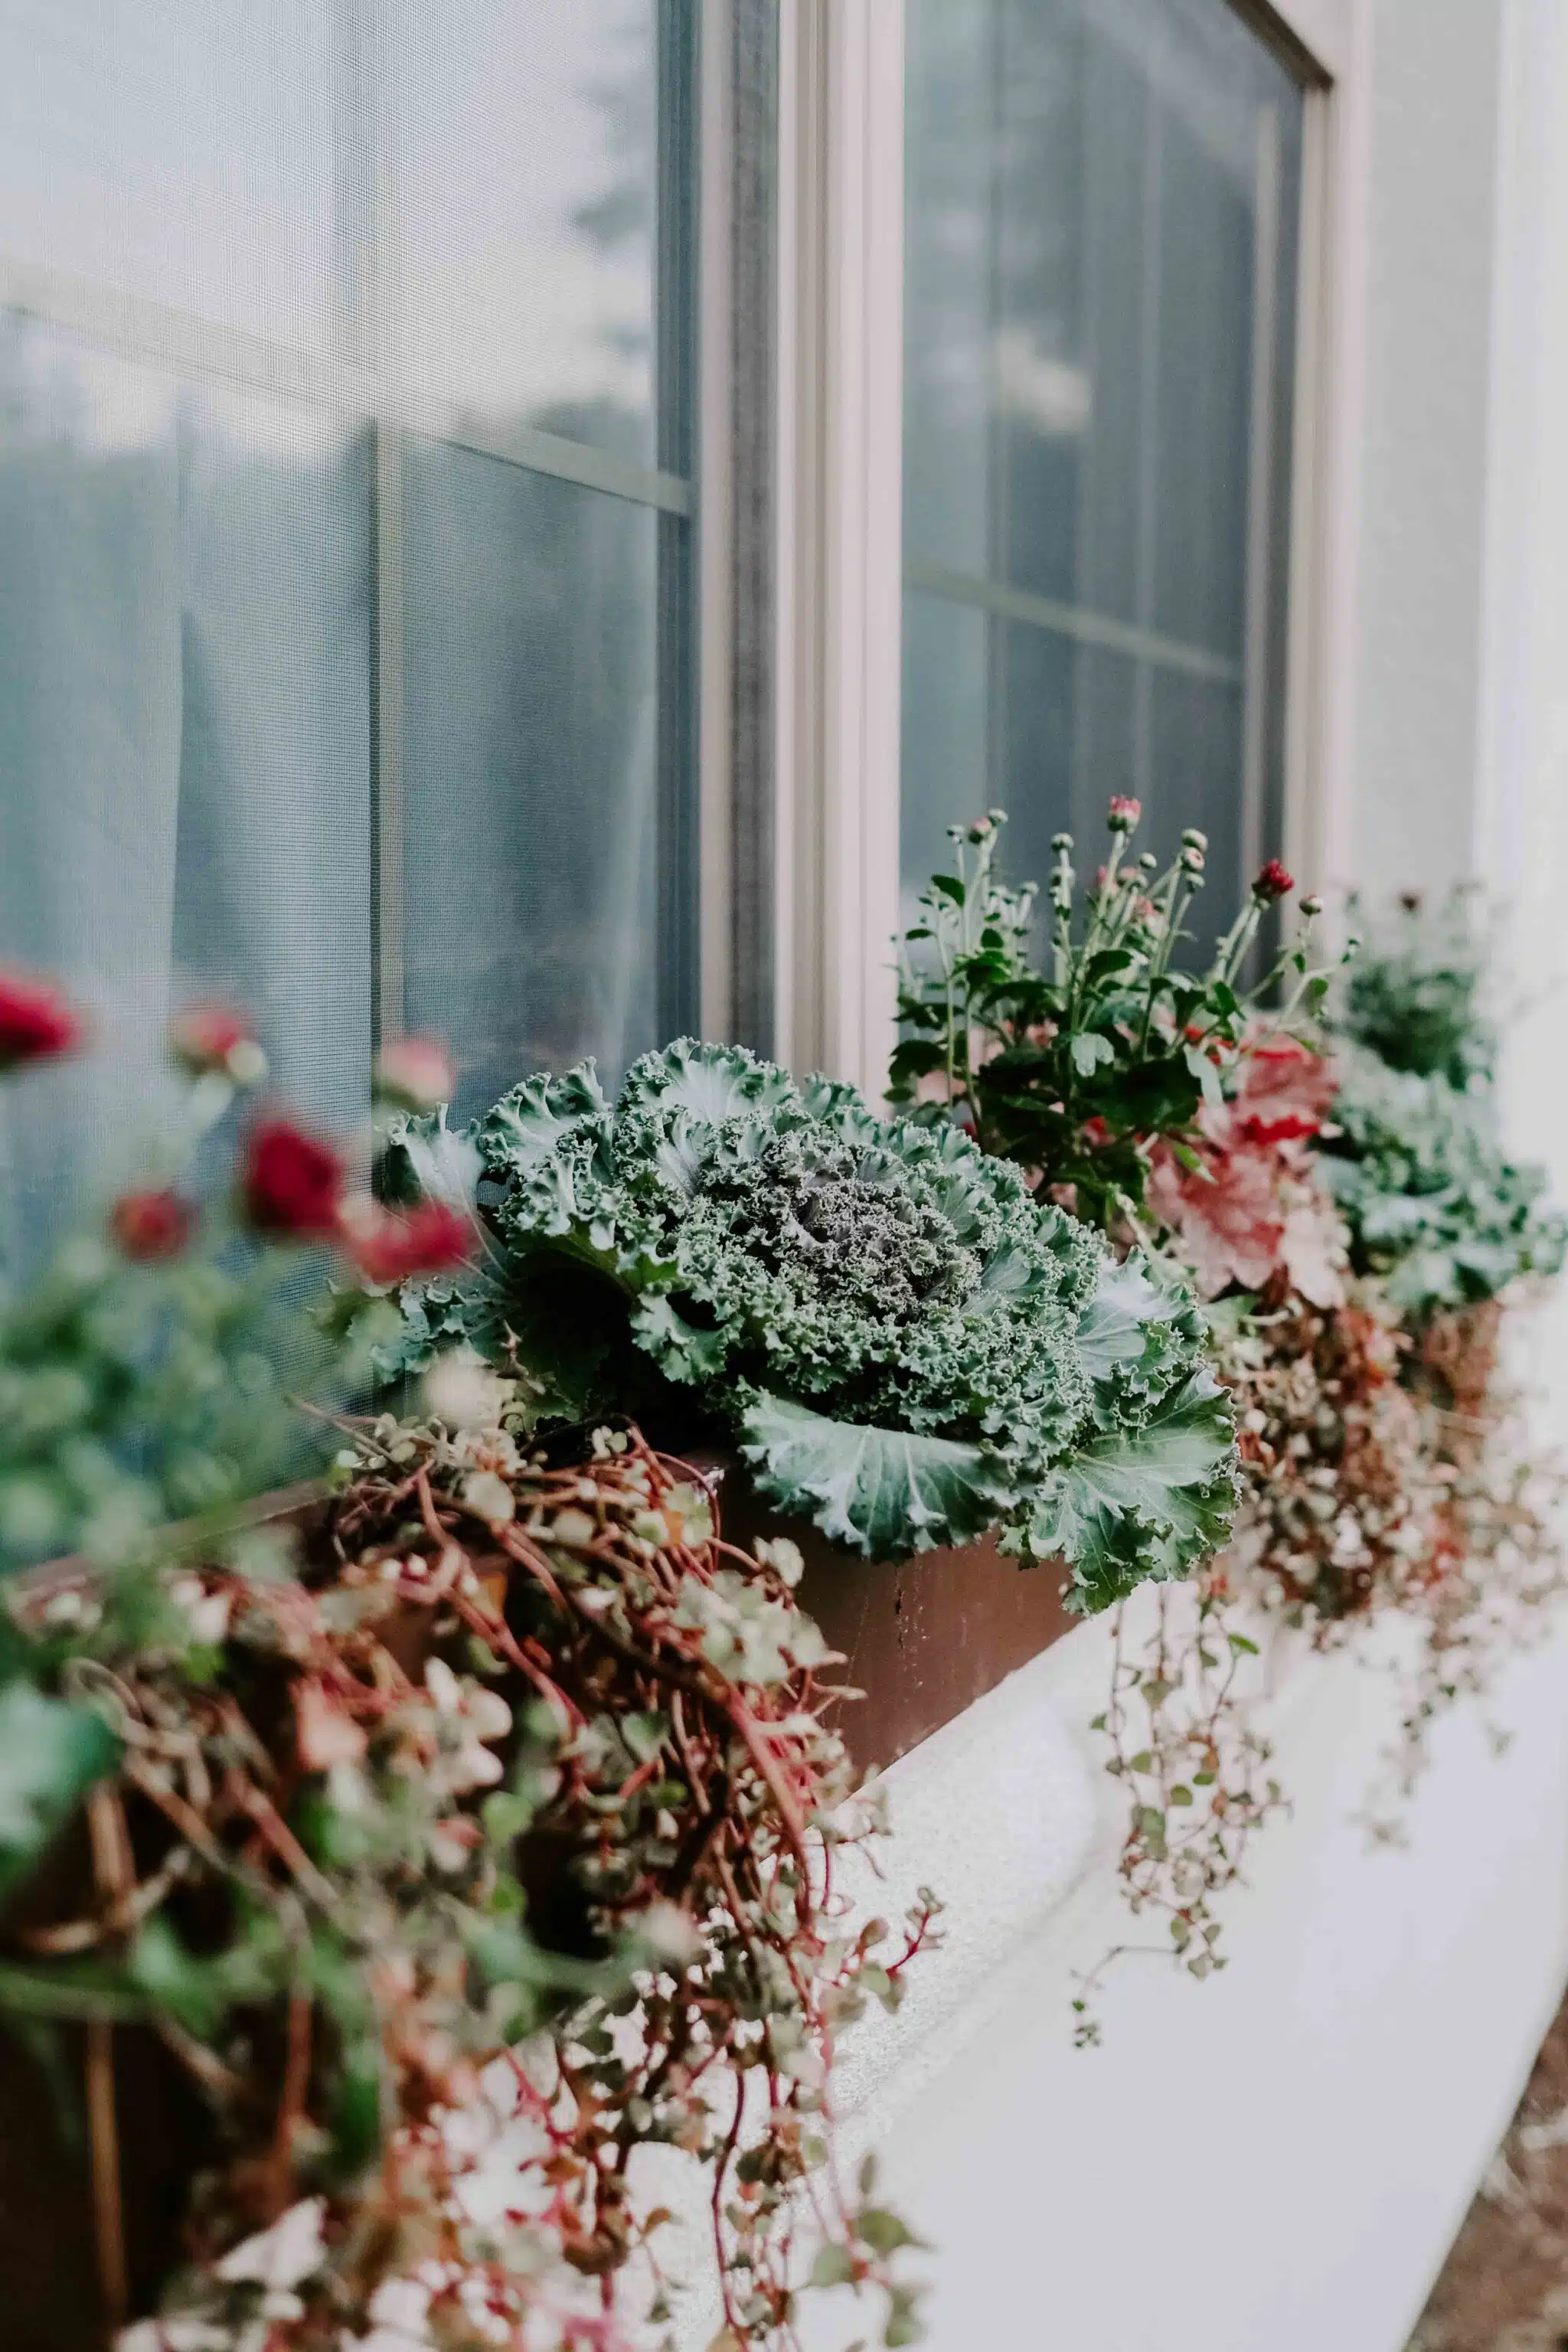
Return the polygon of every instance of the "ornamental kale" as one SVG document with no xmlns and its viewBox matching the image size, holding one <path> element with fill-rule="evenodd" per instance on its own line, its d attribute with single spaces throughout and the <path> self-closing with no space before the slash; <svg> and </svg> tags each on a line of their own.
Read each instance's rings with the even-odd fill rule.
<svg viewBox="0 0 1568 2352">
<path fill-rule="evenodd" d="M 1502 1147 L 1492 1082 L 1500 1040 L 1488 1009 L 1490 951 L 1472 891 L 1461 887 L 1432 911 L 1410 893 L 1389 918 L 1373 921 L 1337 1013 L 1339 1095 L 1322 1144 L 1321 1171 L 1350 1228 L 1353 1268 L 1386 1276 L 1390 1295 L 1409 1324 L 1419 1329 L 1438 1311 L 1489 1300 L 1526 1273 L 1554 1275 L 1563 1263 L 1568 1224 L 1542 1202 L 1545 1171 L 1510 1160 Z"/>
<path fill-rule="evenodd" d="M 1336 1055 L 1340 1079 L 1331 1128 L 1323 1138 L 1320 1169 L 1348 1225 L 1354 1270 L 1385 1276 L 1390 1296 L 1409 1322 L 1420 1328 L 1438 1310 L 1493 1298 L 1519 1276 L 1555 1274 L 1563 1265 L 1568 1231 L 1561 1215 L 1542 1204 L 1545 1171 L 1510 1161 L 1501 1149 L 1489 1093 L 1476 1083 L 1461 1091 L 1440 1074 L 1424 1076 L 1391 1068 L 1367 1049 L 1347 1045 Z"/>
<path fill-rule="evenodd" d="M 1494 1072 L 1500 1044 L 1488 1003 L 1491 945 L 1484 931 L 1474 887 L 1460 887 L 1430 910 L 1416 893 L 1405 893 L 1389 913 L 1363 924 L 1362 902 L 1352 897 L 1349 908 L 1363 943 L 1347 978 L 1337 1026 L 1393 1069 L 1425 1076 L 1440 1076 L 1459 1089 Z"/>
<path fill-rule="evenodd" d="M 1005 1546 L 1026 1559 L 1066 1556 L 1075 1607 L 1100 1608 L 1145 1577 L 1176 1576 L 1225 1536 L 1231 1499 L 1231 1421 L 1225 1399 L 1202 1363 L 1202 1323 L 1190 1297 L 1136 1262 L 1117 1267 L 1094 1235 L 957 1130 L 879 1121 L 851 1087 L 816 1079 L 804 1087 L 742 1050 L 681 1042 L 637 1064 L 612 1107 L 591 1066 L 521 1085 L 463 1135 L 449 1134 L 440 1116 L 406 1120 L 390 1139 L 385 1172 L 402 1197 L 475 1194 L 493 1240 L 484 1274 L 409 1287 L 395 1371 L 417 1369 L 444 1347 L 466 1342 L 534 1387 L 540 1416 L 574 1421 L 629 1410 L 666 1441 L 724 1433 L 737 1440 L 767 1497 L 869 1557 L 900 1556 L 1002 1528 Z"/>
</svg>

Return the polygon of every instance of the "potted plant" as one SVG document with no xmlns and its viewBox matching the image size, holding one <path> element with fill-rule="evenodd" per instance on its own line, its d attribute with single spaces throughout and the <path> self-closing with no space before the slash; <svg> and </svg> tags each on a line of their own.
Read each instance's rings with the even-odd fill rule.
<svg viewBox="0 0 1568 2352">
<path fill-rule="evenodd" d="M 1022 1562 L 1064 1562 L 1068 1609 L 1100 1609 L 1145 1577 L 1178 1576 L 1222 1537 L 1229 1511 L 1232 1433 L 1225 1402 L 1202 1360 L 1202 1327 L 1189 1293 L 1137 1258 L 1119 1265 L 1094 1234 L 956 1129 L 877 1118 L 851 1088 L 817 1080 L 804 1086 L 742 1050 L 683 1042 L 638 1062 L 612 1103 L 590 1066 L 523 1085 L 461 1133 L 437 1114 L 405 1119 L 391 1133 L 385 1164 L 391 1197 L 473 1202 L 487 1236 L 483 1257 L 461 1275 L 405 1286 L 405 1329 L 387 1368 L 406 1377 L 458 1347 L 522 1382 L 542 1428 L 627 1406 L 673 1450 L 729 1451 L 752 1525 L 764 1507 L 821 1539 L 811 1593 L 819 1612 L 833 1584 L 856 1606 L 853 1560 L 907 1564 L 887 1604 L 938 1571 L 921 1557 L 994 1543 Z"/>
</svg>

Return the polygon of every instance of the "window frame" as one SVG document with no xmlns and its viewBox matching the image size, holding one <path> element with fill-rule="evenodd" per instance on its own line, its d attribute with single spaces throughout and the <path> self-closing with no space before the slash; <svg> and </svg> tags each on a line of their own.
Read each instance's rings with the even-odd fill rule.
<svg viewBox="0 0 1568 2352">
<path fill-rule="evenodd" d="M 777 523 L 773 588 L 776 677 L 774 856 L 776 1052 L 798 1072 L 819 1067 L 880 1096 L 894 1034 L 892 940 L 898 922 L 902 608 L 904 0 L 780 0 L 778 230 Z M 1344 877 L 1350 824 L 1369 43 L 1370 0 L 1229 0 L 1301 83 L 1305 104 L 1284 662 L 1283 854 L 1303 883 L 1323 888 Z M 1246 732 L 1256 761 L 1262 719 L 1254 686 Z"/>
</svg>

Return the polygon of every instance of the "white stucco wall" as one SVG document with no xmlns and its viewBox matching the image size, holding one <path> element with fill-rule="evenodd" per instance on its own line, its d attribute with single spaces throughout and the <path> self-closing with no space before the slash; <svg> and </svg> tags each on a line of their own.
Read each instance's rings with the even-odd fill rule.
<svg viewBox="0 0 1568 2352">
<path fill-rule="evenodd" d="M 1482 679 L 1482 553 L 1486 526 L 1490 331 L 1501 59 L 1508 0 L 1371 0 L 1368 173 L 1364 198 L 1365 282 L 1354 733 L 1350 877 L 1370 889 L 1441 886 L 1469 869 Z"/>
<path fill-rule="evenodd" d="M 1101 1780 L 1100 1829 L 1069 1895 L 971 1957 L 966 1990 L 925 2038 L 915 2032 L 847 2121 L 849 2156 L 867 2139 L 883 2149 L 887 2190 L 931 2244 L 931 2352 L 1399 2352 L 1510 2112 L 1558 1996 L 1568 1938 L 1568 1634 L 1511 1672 L 1498 1704 L 1516 1739 L 1499 1759 L 1473 1713 L 1451 1719 L 1409 1820 L 1408 1850 L 1373 1849 L 1356 1820 L 1388 1721 L 1391 1685 L 1351 1660 L 1298 1664 L 1269 1718 L 1296 1813 L 1259 1837 L 1250 1884 L 1229 1906 L 1230 1969 L 1199 1986 L 1160 1961 L 1129 1958 L 1100 1997 L 1104 2046 L 1071 2048 L 1071 1977 L 1126 1930 L 1111 1861 L 1120 1825 L 1111 1782 Z M 1088 1627 L 986 1702 L 1016 1716 L 1025 1700 L 1096 1769 L 1084 1725 L 1104 1697 L 1105 1635 Z M 895 1775 L 894 1807 L 919 1816 L 922 1872 L 963 1880 L 975 1791 L 921 1750 Z M 825 2299 L 807 2336 L 823 2352 L 858 2333 L 847 2296 Z"/>
</svg>

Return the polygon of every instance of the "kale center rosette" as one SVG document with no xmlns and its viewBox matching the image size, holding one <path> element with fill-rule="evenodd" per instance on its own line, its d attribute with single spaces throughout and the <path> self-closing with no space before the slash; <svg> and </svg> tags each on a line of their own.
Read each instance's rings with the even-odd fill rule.
<svg viewBox="0 0 1568 2352">
<path fill-rule="evenodd" d="M 438 1196 L 460 1186 L 478 1200 L 493 1243 L 484 1270 L 407 1286 L 397 1370 L 415 1370 L 464 1341 L 534 1387 L 541 1418 L 574 1421 L 631 1411 L 663 1433 L 707 1423 L 734 1439 L 768 1499 L 868 1557 L 897 1558 L 1001 1528 L 1004 1546 L 1026 1559 L 1066 1558 L 1075 1607 L 1099 1609 L 1146 1577 L 1175 1577 L 1226 1537 L 1232 1500 L 1230 1408 L 1203 1361 L 1203 1324 L 1189 1295 L 1135 1261 L 1118 1266 L 1092 1232 L 1056 1206 L 1037 1202 L 1019 1171 L 984 1154 L 957 1129 L 879 1120 L 852 1088 L 816 1079 L 805 1086 L 742 1050 L 681 1042 L 637 1064 L 612 1106 L 590 1066 L 519 1087 L 467 1131 L 449 1133 L 440 1117 L 405 1120 L 391 1139 L 386 1167 L 398 1192 Z"/>
</svg>

